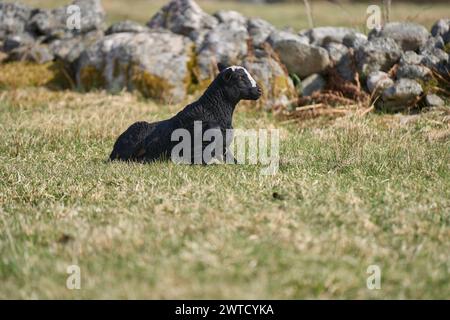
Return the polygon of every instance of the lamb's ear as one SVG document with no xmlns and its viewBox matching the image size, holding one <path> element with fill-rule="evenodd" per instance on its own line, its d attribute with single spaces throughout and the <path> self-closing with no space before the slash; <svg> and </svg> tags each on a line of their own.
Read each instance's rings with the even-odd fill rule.
<svg viewBox="0 0 450 320">
<path fill-rule="evenodd" d="M 233 72 L 234 73 L 232 69 L 230 68 L 228 69 L 226 69 L 225 72 L 223 72 L 222 76 L 225 82 L 230 82 L 233 76 Z"/>
<path fill-rule="evenodd" d="M 217 67 L 219 71 L 220 72 L 221 72 L 229 67 L 227 66 L 226 65 L 219 62 L 217 65 Z"/>
</svg>

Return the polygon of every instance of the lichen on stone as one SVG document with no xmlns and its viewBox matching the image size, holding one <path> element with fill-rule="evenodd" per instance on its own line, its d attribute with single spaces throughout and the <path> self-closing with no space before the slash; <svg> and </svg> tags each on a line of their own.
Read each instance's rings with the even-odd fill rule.
<svg viewBox="0 0 450 320">
<path fill-rule="evenodd" d="M 82 67 L 79 74 L 80 80 L 81 85 L 83 90 L 98 89 L 104 87 L 104 86 L 106 82 L 104 76 L 101 71 L 102 70 L 99 70 L 95 67 L 91 65 L 87 65 L 87 66 Z"/>
<path fill-rule="evenodd" d="M 448 54 L 450 55 L 450 42 L 448 43 L 444 46 L 444 51 Z"/>
<path fill-rule="evenodd" d="M 145 71 L 141 70 L 136 66 L 133 66 L 132 68 L 130 81 L 133 88 L 138 90 L 144 97 L 169 102 L 171 98 L 169 94 L 172 87 L 169 83 L 162 78 Z"/>
<path fill-rule="evenodd" d="M 431 93 L 435 93 L 437 88 L 440 86 L 439 81 L 434 77 L 429 78 L 431 79 L 425 80 L 417 80 L 417 81 L 421 86 L 423 90 L 424 95 L 430 94 Z"/>
</svg>

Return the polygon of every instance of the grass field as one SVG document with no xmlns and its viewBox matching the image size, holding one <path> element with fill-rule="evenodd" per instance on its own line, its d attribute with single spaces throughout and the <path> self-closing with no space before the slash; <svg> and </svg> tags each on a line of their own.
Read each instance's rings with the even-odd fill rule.
<svg viewBox="0 0 450 320">
<path fill-rule="evenodd" d="M 335 120 L 312 120 L 297 124 L 279 121 L 271 114 L 239 106 L 235 118 L 235 128 L 277 128 L 281 130 L 280 170 L 276 176 L 260 176 L 260 166 L 243 165 L 181 166 L 169 163 L 141 164 L 109 163 L 105 161 L 118 134 L 136 120 L 154 120 L 169 116 L 183 105 L 159 105 L 129 93 L 110 95 L 103 92 L 81 93 L 69 91 L 56 91 L 40 86 L 40 80 L 20 82 L 14 79 L 14 87 L 0 89 L 0 298 L 288 298 L 450 298 L 450 107 L 442 107 L 416 115 L 387 115 L 371 113 L 364 116 L 349 116 Z M 67 266 L 77 264 L 81 270 L 81 290 L 66 289 Z M 378 265 L 381 270 L 381 290 L 369 290 L 366 286 L 368 265 Z M 117 1 L 103 1 L 115 17 L 122 18 L 127 9 L 118 10 Z M 135 1 L 137 6 L 129 6 L 137 20 L 152 14 L 141 11 L 144 1 Z M 261 6 L 261 13 L 277 16 L 273 11 Z M 0 74 L 0 81 L 7 81 L 5 74 Z M 411 5 L 410 13 L 420 8 Z"/>
<path fill-rule="evenodd" d="M 280 172 L 275 176 L 261 177 L 258 166 L 181 166 L 163 163 L 144 165 L 105 162 L 116 136 L 129 124 L 138 119 L 152 120 L 166 117 L 180 106 L 158 106 L 127 94 L 112 96 L 101 93 L 82 94 L 35 88 L 3 92 L 0 102 L 0 257 L 0 298 L 373 298 L 448 298 L 450 278 L 450 178 L 449 107 L 426 113 L 419 117 L 370 115 L 340 119 L 325 126 L 315 122 L 304 123 L 301 127 L 281 124 L 265 113 L 238 109 L 236 128 L 282 128 Z M 66 266 L 78 264 L 82 272 L 82 290 L 71 291 L 65 288 Z M 372 292 L 366 288 L 366 268 L 372 264 L 380 265 L 382 272 L 382 290 Z"/>
<path fill-rule="evenodd" d="M 205 11 L 212 13 L 222 10 L 236 10 L 250 17 L 260 17 L 269 21 L 278 27 L 292 27 L 296 29 L 309 28 L 306 12 L 302 2 L 296 3 L 261 5 L 248 4 L 231 1 L 196 0 Z M 366 21 L 366 9 L 370 5 L 383 3 L 379 1 L 371 1 L 355 3 L 349 3 L 345 1 L 311 1 L 315 26 L 335 25 L 340 26 L 350 26 L 365 31 Z M 168 0 L 129 0 L 125 9 L 123 0 L 102 0 L 103 5 L 107 13 L 108 23 L 128 19 L 146 23 Z M 443 3 L 432 4 L 426 3 L 411 4 L 406 1 L 392 1 L 392 7 L 391 20 L 411 21 L 423 24 L 429 28 L 439 18 L 450 17 L 450 5 Z M 35 6 L 52 8 L 61 5 L 67 4 L 68 0 L 22 0 L 22 2 Z"/>
</svg>

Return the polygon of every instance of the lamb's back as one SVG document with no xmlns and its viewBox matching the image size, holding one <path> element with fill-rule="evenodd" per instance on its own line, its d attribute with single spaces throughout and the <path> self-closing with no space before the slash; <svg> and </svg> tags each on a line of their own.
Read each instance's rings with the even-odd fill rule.
<svg viewBox="0 0 450 320">
<path fill-rule="evenodd" d="M 150 123 L 144 121 L 140 121 L 133 124 L 125 131 L 119 136 L 115 144 L 112 152 L 110 156 L 110 160 L 120 160 L 125 161 L 132 160 L 136 152 L 136 148 L 145 140 L 145 138 L 153 132 L 162 121 Z"/>
</svg>

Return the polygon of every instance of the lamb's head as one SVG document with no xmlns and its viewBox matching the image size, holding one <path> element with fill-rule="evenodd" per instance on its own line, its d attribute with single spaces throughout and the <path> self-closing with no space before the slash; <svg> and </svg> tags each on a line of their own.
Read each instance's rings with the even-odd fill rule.
<svg viewBox="0 0 450 320">
<path fill-rule="evenodd" d="M 226 66 L 220 63 L 219 62 L 218 66 L 220 73 L 218 77 L 223 88 L 226 94 L 231 98 L 237 101 L 242 100 L 257 100 L 261 97 L 262 93 L 261 88 L 257 84 L 255 80 L 245 68 L 240 66 Z"/>
</svg>

